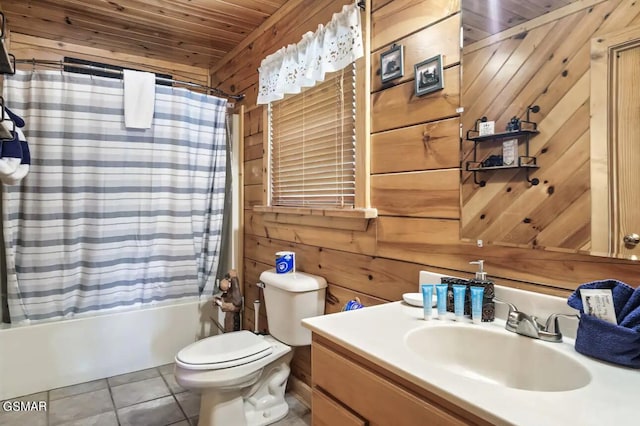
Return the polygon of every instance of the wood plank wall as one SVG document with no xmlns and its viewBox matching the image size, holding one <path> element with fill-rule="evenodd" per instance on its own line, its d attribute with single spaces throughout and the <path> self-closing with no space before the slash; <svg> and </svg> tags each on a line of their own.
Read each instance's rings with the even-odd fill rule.
<svg viewBox="0 0 640 426">
<path fill-rule="evenodd" d="M 403 293 L 417 291 L 418 273 L 423 269 L 469 277 L 473 269 L 467 262 L 485 258 L 488 272 L 498 283 L 525 289 L 564 296 L 578 284 L 594 279 L 615 277 L 636 285 L 640 284 L 639 266 L 631 262 L 549 251 L 493 246 L 480 248 L 460 240 L 460 165 L 459 118 L 455 109 L 460 105 L 459 0 L 373 0 L 368 11 L 372 17 L 371 170 L 372 206 L 379 208 L 380 216 L 361 231 L 335 229 L 313 225 L 308 221 L 303 224 L 281 223 L 274 216 L 252 211 L 252 206 L 263 203 L 262 180 L 266 178 L 262 164 L 263 109 L 255 105 L 259 63 L 267 55 L 289 43 L 297 42 L 304 32 L 328 21 L 346 0 L 323 0 L 304 4 L 285 16 L 211 77 L 225 89 L 246 92 L 244 123 L 244 293 L 247 301 L 244 319 L 244 328 L 253 329 L 253 300 L 261 297 L 255 284 L 262 271 L 273 267 L 275 251 L 295 250 L 299 270 L 324 276 L 329 282 L 326 313 L 339 311 L 346 302 L 357 295 L 367 306 L 400 299 Z M 446 69 L 444 90 L 420 97 L 414 97 L 413 64 L 442 52 Z M 405 77 L 382 85 L 377 74 L 380 53 L 394 43 L 405 45 Z M 295 354 L 292 371 L 296 377 L 309 384 L 310 366 L 308 349 L 302 348 Z M 261 330 L 268 328 L 262 303 L 259 314 Z"/>
<path fill-rule="evenodd" d="M 173 75 L 175 79 L 208 85 L 209 81 L 209 73 L 207 68 L 203 68 L 180 64 L 160 59 L 153 59 L 129 54 L 117 53 L 112 51 L 25 35 L 11 31 L 9 38 L 10 46 L 10 52 L 15 55 L 17 59 L 42 59 L 56 61 L 61 61 L 66 56 L 92 61 L 133 68 L 145 71 L 163 73 Z M 32 65 L 20 65 L 20 69 L 31 69 Z"/>
<path fill-rule="evenodd" d="M 524 171 L 500 171 L 482 174 L 488 185 L 483 188 L 473 183 L 472 173 L 463 173 L 462 203 L 463 213 L 461 235 L 466 238 L 539 248 L 554 247 L 571 250 L 590 250 L 590 244 L 590 112 L 590 88 L 589 79 L 591 38 L 638 23 L 640 10 L 633 2 L 614 0 L 596 4 L 497 42 L 477 48 L 472 44 L 465 49 L 463 103 L 464 108 L 463 132 L 473 127 L 476 119 L 484 116 L 496 121 L 496 129 L 502 131 L 512 116 L 523 118 L 528 105 L 539 105 L 540 113 L 530 115 L 538 124 L 541 133 L 531 139 L 530 153 L 537 157 L 540 169 L 531 174 L 540 180 L 538 187 L 526 183 Z M 501 154 L 500 141 L 482 144 L 479 161 L 490 154 Z M 465 160 L 469 159 L 473 143 L 466 141 L 463 146 Z"/>
</svg>

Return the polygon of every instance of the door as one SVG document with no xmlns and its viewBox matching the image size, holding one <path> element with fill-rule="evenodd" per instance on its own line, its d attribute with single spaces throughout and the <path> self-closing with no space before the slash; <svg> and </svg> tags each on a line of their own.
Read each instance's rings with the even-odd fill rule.
<svg viewBox="0 0 640 426">
<path fill-rule="evenodd" d="M 616 232 L 612 233 L 613 245 L 620 257 L 629 258 L 634 256 L 640 259 L 640 201 L 640 44 L 636 44 L 628 48 L 616 51 L 613 66 L 616 77 L 614 81 L 615 117 L 615 129 L 613 134 L 615 138 L 611 146 L 614 150 L 610 155 L 615 158 L 613 178 L 614 182 L 612 189 L 617 200 L 612 206 L 612 215 L 615 223 L 614 228 Z"/>
<path fill-rule="evenodd" d="M 640 25 L 620 30 L 594 38 L 591 43 L 591 91 L 590 96 L 591 118 L 591 197 L 592 205 L 591 228 L 591 253 L 636 260 L 640 258 Z"/>
</svg>

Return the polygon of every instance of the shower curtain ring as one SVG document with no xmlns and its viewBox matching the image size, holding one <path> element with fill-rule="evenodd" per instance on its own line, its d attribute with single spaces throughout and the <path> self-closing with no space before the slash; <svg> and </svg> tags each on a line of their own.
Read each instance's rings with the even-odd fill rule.
<svg viewBox="0 0 640 426">
<path fill-rule="evenodd" d="M 35 58 L 32 58 L 32 73 L 35 72 L 36 68 L 36 62 Z"/>
</svg>

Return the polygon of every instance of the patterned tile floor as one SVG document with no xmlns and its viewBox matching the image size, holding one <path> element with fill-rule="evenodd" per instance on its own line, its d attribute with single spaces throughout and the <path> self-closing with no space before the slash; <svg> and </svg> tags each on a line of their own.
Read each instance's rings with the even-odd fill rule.
<svg viewBox="0 0 640 426">
<path fill-rule="evenodd" d="M 26 412 L 8 411 L 4 407 L 6 402 L 0 405 L 0 425 L 5 426 L 180 426 L 197 425 L 200 401 L 199 395 L 185 390 L 176 383 L 173 374 L 173 363 L 165 366 L 135 372 L 25 396 L 11 401 L 47 401 L 47 410 Z M 282 420 L 274 424 L 278 426 L 310 426 L 310 410 L 293 396 L 287 394 L 286 399 L 290 408 L 288 415 Z M 231 420 L 226 426 L 234 426 Z"/>
</svg>

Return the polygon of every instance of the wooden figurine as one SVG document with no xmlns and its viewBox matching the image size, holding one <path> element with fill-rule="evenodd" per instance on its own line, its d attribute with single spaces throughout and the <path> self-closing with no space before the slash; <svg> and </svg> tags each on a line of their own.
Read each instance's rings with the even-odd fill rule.
<svg viewBox="0 0 640 426">
<path fill-rule="evenodd" d="M 225 311 L 224 332 L 238 331 L 241 329 L 240 318 L 240 312 L 242 308 L 242 299 L 237 272 L 234 270 L 230 270 L 225 276 L 225 277 L 220 283 L 220 289 L 223 293 L 221 297 L 214 297 L 214 303 L 219 306 L 224 313 Z"/>
</svg>

